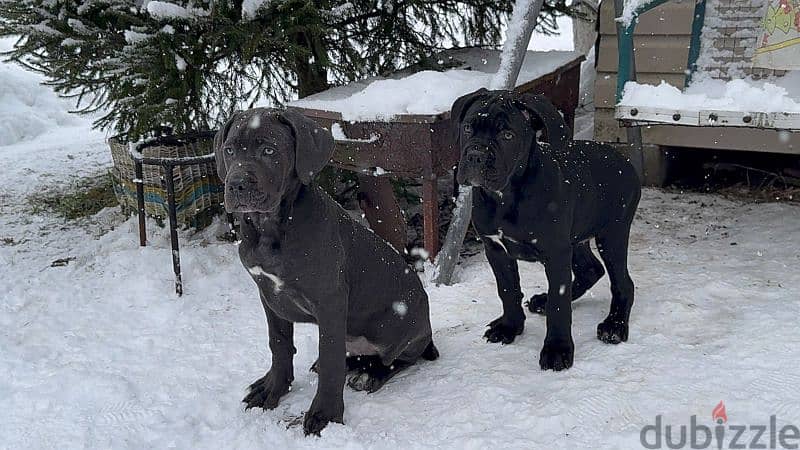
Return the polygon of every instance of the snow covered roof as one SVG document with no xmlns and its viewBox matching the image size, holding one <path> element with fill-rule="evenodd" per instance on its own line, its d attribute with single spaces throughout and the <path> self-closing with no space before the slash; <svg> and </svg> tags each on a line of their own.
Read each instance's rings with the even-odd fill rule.
<svg viewBox="0 0 800 450">
<path fill-rule="evenodd" d="M 500 51 L 471 48 L 445 51 L 434 63 L 449 69 L 443 71 L 421 70 L 417 67 L 411 67 L 399 72 L 390 78 L 375 77 L 332 89 L 289 103 L 290 106 L 338 113 L 344 121 L 388 121 L 402 115 L 436 115 L 449 111 L 453 103 L 458 97 L 483 87 L 488 87 L 499 66 Z M 576 52 L 566 51 L 537 52 L 528 50 L 517 84 L 521 85 L 546 75 L 571 62 L 577 63 L 583 57 Z"/>
</svg>

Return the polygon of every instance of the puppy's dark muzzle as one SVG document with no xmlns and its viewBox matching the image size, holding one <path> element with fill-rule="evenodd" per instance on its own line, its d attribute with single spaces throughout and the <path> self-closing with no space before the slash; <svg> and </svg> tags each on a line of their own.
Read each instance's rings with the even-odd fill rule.
<svg viewBox="0 0 800 450">
<path fill-rule="evenodd" d="M 230 213 L 239 212 L 264 212 L 264 205 L 269 204 L 269 196 L 259 191 L 258 182 L 254 176 L 246 173 L 240 174 L 230 174 L 225 181 L 225 189 L 224 198 L 226 211 Z"/>
<path fill-rule="evenodd" d="M 237 194 L 237 195 L 246 191 L 250 191 L 254 189 L 256 185 L 256 181 L 254 178 L 244 175 L 242 176 L 237 176 L 229 177 L 226 181 L 226 191 Z"/>
<path fill-rule="evenodd" d="M 491 154 L 487 150 L 480 148 L 468 150 L 461 159 L 457 176 L 457 180 L 461 185 L 482 186 L 486 180 L 486 176 L 493 161 Z"/>
</svg>

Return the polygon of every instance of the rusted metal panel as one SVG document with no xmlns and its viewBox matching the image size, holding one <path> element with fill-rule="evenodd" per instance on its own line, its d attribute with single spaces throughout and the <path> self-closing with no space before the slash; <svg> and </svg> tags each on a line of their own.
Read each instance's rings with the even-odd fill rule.
<svg viewBox="0 0 800 450">
<path fill-rule="evenodd" d="M 438 224 L 439 220 L 437 178 L 435 175 L 430 175 L 423 178 L 422 182 L 423 186 L 423 215 L 424 245 L 425 249 L 428 253 L 430 260 L 434 261 L 440 249 Z"/>
<path fill-rule="evenodd" d="M 407 245 L 406 223 L 401 209 L 394 194 L 392 186 L 388 177 L 380 177 L 369 175 L 359 175 L 359 193 L 358 198 L 359 206 L 364 213 L 374 232 L 385 239 L 399 252 L 403 252 Z"/>
<path fill-rule="evenodd" d="M 576 60 L 557 71 L 539 78 L 533 82 L 527 83 L 517 88 L 517 91 L 543 95 L 550 99 L 554 104 L 563 114 L 566 122 L 574 131 L 575 110 L 579 100 L 580 70 L 580 65 L 582 60 Z"/>
<path fill-rule="evenodd" d="M 431 172 L 433 167 L 431 122 L 349 122 L 330 119 L 329 112 L 302 108 L 293 108 L 314 120 L 322 126 L 329 129 L 337 123 L 350 141 L 337 141 L 334 156 L 332 162 L 338 167 L 359 172 L 369 172 L 379 167 L 395 176 L 416 178 Z M 358 139 L 364 142 L 353 142 Z"/>
<path fill-rule="evenodd" d="M 457 164 L 460 158 L 460 150 L 456 144 L 455 139 L 455 133 L 448 113 L 446 118 L 430 125 L 429 130 L 431 139 L 432 149 L 439 149 L 431 152 L 433 173 L 441 176 L 451 171 Z"/>
</svg>

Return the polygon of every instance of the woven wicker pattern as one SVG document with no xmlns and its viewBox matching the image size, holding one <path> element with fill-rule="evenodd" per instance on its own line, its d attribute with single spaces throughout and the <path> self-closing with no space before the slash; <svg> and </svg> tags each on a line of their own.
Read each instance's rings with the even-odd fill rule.
<svg viewBox="0 0 800 450">
<path fill-rule="evenodd" d="M 698 62 L 698 72 L 719 79 L 728 80 L 747 77 L 762 78 L 774 76 L 782 76 L 787 72 L 752 67 L 752 58 L 761 32 L 760 25 L 768 2 L 762 0 L 707 0 L 706 15 L 702 35 L 702 44 Z"/>
<path fill-rule="evenodd" d="M 178 223 L 185 226 L 202 226 L 214 214 L 220 211 L 223 200 L 224 185 L 217 175 L 215 164 L 210 163 L 174 167 L 173 172 L 177 210 Z M 127 213 L 135 213 L 137 209 L 135 174 L 135 164 L 129 153 L 128 143 L 119 137 L 112 137 L 109 141 L 114 166 L 112 171 L 115 181 L 115 193 L 123 210 Z M 177 158 L 204 155 L 213 152 L 213 135 L 206 134 L 188 137 L 167 137 L 142 147 L 141 151 L 144 156 L 162 158 Z M 143 165 L 143 178 L 146 215 L 164 220 L 168 215 L 166 186 L 164 179 L 166 169 L 160 166 Z"/>
</svg>

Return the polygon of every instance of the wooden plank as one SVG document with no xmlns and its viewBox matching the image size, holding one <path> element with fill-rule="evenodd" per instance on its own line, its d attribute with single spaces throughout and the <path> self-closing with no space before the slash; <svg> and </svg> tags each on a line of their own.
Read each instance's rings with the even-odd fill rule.
<svg viewBox="0 0 800 450">
<path fill-rule="evenodd" d="M 599 72 L 595 80 L 594 101 L 596 107 L 602 107 L 613 108 L 615 103 L 616 87 L 616 72 Z M 683 87 L 685 79 L 684 73 L 646 73 L 638 75 L 638 82 L 644 84 L 658 85 L 662 80 L 674 86 Z"/>
<path fill-rule="evenodd" d="M 763 152 L 800 155 L 800 132 L 794 132 L 736 127 L 703 127 L 664 125 L 650 125 L 642 128 L 643 142 L 649 144 L 676 147 Z M 600 108 L 595 111 L 595 139 L 604 142 L 626 142 L 625 129 L 620 127 L 618 122 L 614 117 L 614 109 Z"/>
<path fill-rule="evenodd" d="M 800 131 L 800 113 L 768 112 L 751 112 L 731 111 L 709 110 L 700 110 L 699 114 L 701 126 L 726 126 L 760 128 L 768 128 Z"/>
<path fill-rule="evenodd" d="M 634 125 L 668 124 L 707 127 L 729 127 L 795 130 L 800 131 L 800 113 L 753 112 L 667 108 L 632 105 L 617 106 L 615 113 L 615 119 L 627 121 Z"/>
<path fill-rule="evenodd" d="M 791 130 L 796 132 L 800 132 L 800 113 L 772 113 L 774 126 L 776 128 L 786 130 Z"/>
<path fill-rule="evenodd" d="M 667 108 L 642 107 L 638 106 L 617 106 L 615 114 L 615 118 L 619 120 L 626 120 L 634 122 L 647 124 L 652 123 L 665 123 L 679 125 L 698 126 L 700 116 L 698 111 L 678 110 Z"/>
<path fill-rule="evenodd" d="M 659 145 L 682 147 L 749 151 L 792 154 L 800 155 L 800 133 L 780 132 L 775 130 L 729 127 L 693 127 L 671 126 L 662 125 L 649 127 L 645 131 L 647 142 Z"/>
<path fill-rule="evenodd" d="M 687 65 L 690 39 L 690 35 L 676 36 L 647 35 L 634 37 L 634 44 L 637 73 L 684 73 Z M 615 37 L 604 36 L 600 42 L 599 56 L 597 70 L 604 72 L 616 72 L 618 64 L 618 44 Z"/>
<path fill-rule="evenodd" d="M 722 126 L 745 127 L 768 128 L 774 128 L 774 116 L 767 113 L 752 113 L 737 111 L 699 110 L 699 126 Z"/>
<path fill-rule="evenodd" d="M 627 142 L 626 129 L 620 126 L 619 120 L 614 117 L 615 112 L 614 108 L 600 108 L 596 107 L 595 111 L 594 132 L 594 139 L 603 142 Z"/>
<path fill-rule="evenodd" d="M 681 2 L 672 1 L 664 4 L 642 15 L 636 29 L 636 35 L 691 35 L 694 10 L 694 2 L 687 1 Z M 616 29 L 613 2 L 600 2 L 600 35 L 616 35 Z"/>
</svg>

